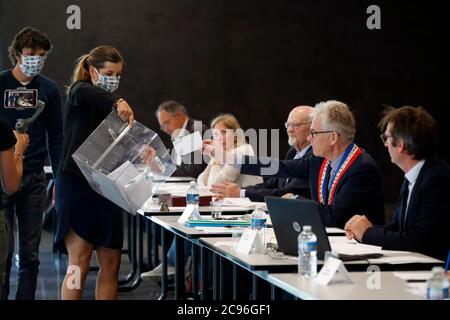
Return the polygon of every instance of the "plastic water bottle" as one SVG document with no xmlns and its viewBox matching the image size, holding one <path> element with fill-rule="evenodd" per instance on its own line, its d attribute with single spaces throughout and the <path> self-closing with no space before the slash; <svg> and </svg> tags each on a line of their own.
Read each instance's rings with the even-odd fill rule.
<svg viewBox="0 0 450 320">
<path fill-rule="evenodd" d="M 251 217 L 251 228 L 255 230 L 257 230 L 257 235 L 254 244 L 254 252 L 257 253 L 265 253 L 265 237 L 266 221 L 267 219 L 266 214 L 263 209 L 257 208 L 252 212 Z"/>
<path fill-rule="evenodd" d="M 305 225 L 302 232 L 298 235 L 298 273 L 303 276 L 310 278 L 315 276 L 317 273 L 317 238 L 315 234 L 311 231 L 311 226 Z"/>
<path fill-rule="evenodd" d="M 444 268 L 440 267 L 433 267 L 432 271 L 433 275 L 427 282 L 427 299 L 432 300 L 441 300 L 449 298 L 449 282 L 445 272 Z"/>
<path fill-rule="evenodd" d="M 199 202 L 199 193 L 196 187 L 196 183 L 195 181 L 191 181 L 190 183 L 190 187 L 187 192 L 186 200 L 186 204 L 191 204 L 196 205 L 196 206 L 198 210 Z"/>
</svg>

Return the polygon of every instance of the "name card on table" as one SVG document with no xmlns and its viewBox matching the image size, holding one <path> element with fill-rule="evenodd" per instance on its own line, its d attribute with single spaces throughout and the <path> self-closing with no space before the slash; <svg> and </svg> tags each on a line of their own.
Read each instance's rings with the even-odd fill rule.
<svg viewBox="0 0 450 320">
<path fill-rule="evenodd" d="M 343 261 L 339 259 L 333 257 L 329 257 L 326 261 L 324 265 L 318 274 L 315 278 L 314 281 L 322 285 L 327 286 L 335 276 L 338 272 L 342 277 L 343 282 L 354 283 L 349 273 L 345 267 Z"/>
<path fill-rule="evenodd" d="M 183 224 L 187 222 L 192 217 L 194 217 L 198 219 L 202 217 L 201 216 L 196 206 L 192 204 L 188 204 L 182 214 L 177 221 L 178 223 Z"/>
<path fill-rule="evenodd" d="M 236 248 L 236 252 L 238 252 L 244 254 L 249 254 L 257 235 L 257 230 L 250 229 L 246 229 L 243 233 L 239 242 Z"/>
</svg>

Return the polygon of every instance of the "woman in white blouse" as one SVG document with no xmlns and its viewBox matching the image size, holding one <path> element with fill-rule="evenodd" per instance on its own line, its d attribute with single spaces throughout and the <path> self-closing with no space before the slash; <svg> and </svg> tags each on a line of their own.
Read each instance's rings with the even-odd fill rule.
<svg viewBox="0 0 450 320">
<path fill-rule="evenodd" d="M 211 122 L 211 126 L 213 133 L 213 139 L 215 147 L 215 152 L 206 168 L 198 177 L 197 182 L 199 186 L 209 186 L 227 181 L 236 183 L 241 187 L 257 184 L 263 182 L 262 178 L 257 176 L 243 175 L 232 165 L 234 156 L 237 151 L 243 155 L 253 156 L 254 152 L 251 146 L 245 142 L 245 137 L 238 121 L 232 114 L 223 114 L 214 118 Z"/>
</svg>

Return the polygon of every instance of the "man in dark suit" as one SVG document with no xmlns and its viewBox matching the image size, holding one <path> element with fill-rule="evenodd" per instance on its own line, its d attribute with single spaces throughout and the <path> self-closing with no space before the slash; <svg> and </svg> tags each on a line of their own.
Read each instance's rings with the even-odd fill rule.
<svg viewBox="0 0 450 320">
<path fill-rule="evenodd" d="M 159 123 L 161 130 L 170 135 L 172 140 L 179 138 L 199 130 L 201 135 L 209 129 L 200 121 L 189 118 L 186 108 L 178 102 L 172 100 L 166 101 L 160 104 L 155 113 Z M 181 157 L 176 154 L 175 150 L 172 150 L 171 158 L 177 166 L 177 170 L 172 174 L 175 176 L 192 177 L 196 179 L 205 169 L 208 164 L 204 161 L 200 150 L 185 155 Z M 150 279 L 160 279 L 162 272 L 162 265 L 160 264 L 152 270 L 141 274 L 141 278 Z M 173 278 L 175 269 L 173 266 L 173 251 L 171 250 L 168 256 L 169 263 L 167 267 L 167 272 L 169 280 Z M 190 244 L 185 242 L 184 252 L 188 252 L 190 248 Z M 171 246 L 174 248 L 174 241 Z"/>
<path fill-rule="evenodd" d="M 390 155 L 391 161 L 399 167 L 405 174 L 405 178 L 393 220 L 389 225 L 377 226 L 367 216 L 355 215 L 348 221 L 345 227 L 347 237 L 354 238 L 367 244 L 381 246 L 385 249 L 394 250 L 417 251 L 444 260 L 450 247 L 450 239 L 448 235 L 450 224 L 450 206 L 449 202 L 450 188 L 450 167 L 443 161 L 438 159 L 435 155 L 437 144 L 437 124 L 430 114 L 421 108 L 415 108 L 406 106 L 399 109 L 389 109 L 379 124 L 380 129 L 386 131 L 380 136 Z"/>
<path fill-rule="evenodd" d="M 200 121 L 189 118 L 186 108 L 176 101 L 166 101 L 161 103 L 156 111 L 156 116 L 162 131 L 170 135 L 173 140 L 195 132 L 195 131 L 199 131 L 201 135 L 209 128 Z M 181 157 L 180 158 L 173 149 L 172 154 L 172 158 L 177 166 L 177 170 L 173 174 L 173 176 L 184 176 L 196 178 L 206 167 L 206 162 L 204 162 L 200 151 L 196 151 Z"/>
<path fill-rule="evenodd" d="M 212 186 L 211 191 L 215 193 L 218 198 L 231 197 L 247 197 L 252 201 L 264 201 L 265 196 L 276 196 L 280 197 L 286 194 L 294 194 L 306 197 L 310 197 L 309 183 L 308 179 L 270 178 L 261 183 L 241 189 L 237 183 L 226 182 L 222 184 L 216 184 Z M 307 138 L 309 134 L 313 108 L 309 106 L 299 106 L 292 109 L 285 124 L 288 136 L 288 142 L 291 147 L 288 151 L 286 156 L 286 160 L 298 159 L 303 158 L 308 158 L 312 156 L 312 149 Z"/>
<path fill-rule="evenodd" d="M 382 196 L 381 173 L 376 163 L 370 155 L 354 143 L 355 130 L 355 120 L 353 115 L 346 104 L 338 101 L 328 101 L 317 104 L 314 109 L 314 115 L 308 139 L 311 144 L 314 156 L 308 159 L 288 160 L 281 161 L 274 159 L 237 156 L 237 166 L 241 166 L 241 172 L 246 174 L 309 179 L 311 194 L 311 199 L 318 201 L 322 217 L 326 226 L 343 228 L 345 224 L 354 212 L 366 212 L 367 216 L 377 223 L 384 223 L 384 208 Z M 204 141 L 204 153 L 208 152 L 209 142 Z"/>
</svg>

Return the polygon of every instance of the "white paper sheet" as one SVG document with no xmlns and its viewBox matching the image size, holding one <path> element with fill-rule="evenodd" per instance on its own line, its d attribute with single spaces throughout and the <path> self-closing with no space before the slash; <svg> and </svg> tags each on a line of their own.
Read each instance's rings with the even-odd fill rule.
<svg viewBox="0 0 450 320">
<path fill-rule="evenodd" d="M 130 166 L 131 162 L 127 160 L 123 164 L 118 167 L 113 171 L 107 175 L 108 178 L 114 181 L 119 178 L 126 169 Z"/>
<path fill-rule="evenodd" d="M 336 252 L 340 254 L 353 255 L 370 254 L 377 253 L 381 253 L 382 250 L 381 247 L 377 246 L 368 245 L 359 243 L 354 240 L 349 240 L 345 237 L 329 237 L 331 247 L 332 251 Z"/>
<path fill-rule="evenodd" d="M 213 244 L 218 247 L 224 246 L 229 247 L 233 246 L 232 245 L 232 242 L 231 241 L 229 242 L 222 241 L 218 241 Z"/>
<path fill-rule="evenodd" d="M 170 193 L 171 195 L 178 196 L 186 196 L 187 190 L 189 189 L 190 185 L 189 183 L 167 183 L 160 185 L 158 190 L 157 193 L 159 194 L 166 193 Z M 207 187 L 197 186 L 197 190 L 199 191 L 199 196 L 213 196 L 213 193 L 210 192 Z"/>
<path fill-rule="evenodd" d="M 419 257 L 412 255 L 403 255 L 401 256 L 386 256 L 379 258 L 373 259 L 369 259 L 370 264 L 371 263 L 382 263 L 397 264 L 418 263 L 435 263 L 437 260 L 433 258 L 429 257 Z"/>
<path fill-rule="evenodd" d="M 177 155 L 182 156 L 193 152 L 200 149 L 202 145 L 202 139 L 201 135 L 199 131 L 195 131 L 195 132 L 186 136 L 177 139 L 173 141 L 173 144 Z"/>
<path fill-rule="evenodd" d="M 267 211 L 267 207 L 265 202 L 253 202 L 248 198 L 224 198 L 222 202 L 222 206 L 240 206 L 248 208 L 255 208 L 257 207 Z"/>
<path fill-rule="evenodd" d="M 202 231 L 209 233 L 232 233 L 232 229 L 223 227 L 206 227 L 200 226 L 202 227 L 193 227 L 197 230 Z"/>
<path fill-rule="evenodd" d="M 331 234 L 329 233 L 333 234 L 340 233 L 345 234 L 345 231 L 343 229 L 332 227 L 326 227 L 326 233 Z"/>
</svg>

